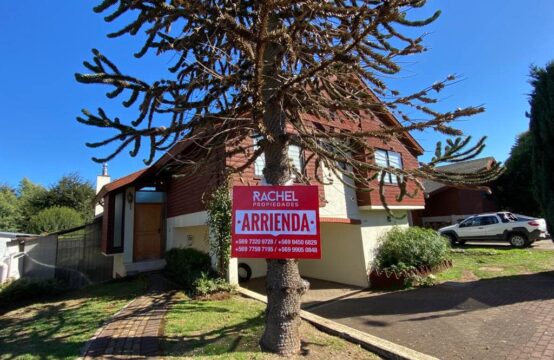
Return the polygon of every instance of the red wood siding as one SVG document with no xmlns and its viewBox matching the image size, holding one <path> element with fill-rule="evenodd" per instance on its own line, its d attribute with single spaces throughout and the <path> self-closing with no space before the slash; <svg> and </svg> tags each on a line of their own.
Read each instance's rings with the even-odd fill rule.
<svg viewBox="0 0 554 360">
<path fill-rule="evenodd" d="M 221 182 L 221 175 L 220 171 L 221 167 L 215 166 L 212 168 L 207 168 L 201 169 L 197 172 L 183 177 L 173 177 L 169 179 L 167 190 L 167 217 L 172 217 L 205 210 L 204 199 L 207 199 L 209 195 Z M 221 164 L 225 160 L 221 158 Z"/>
<path fill-rule="evenodd" d="M 498 207 L 491 198 L 485 191 L 464 189 L 448 188 L 431 195 L 426 201 L 426 209 L 420 213 L 421 217 L 449 216 L 450 215 L 467 215 L 481 213 L 499 211 Z"/>
</svg>

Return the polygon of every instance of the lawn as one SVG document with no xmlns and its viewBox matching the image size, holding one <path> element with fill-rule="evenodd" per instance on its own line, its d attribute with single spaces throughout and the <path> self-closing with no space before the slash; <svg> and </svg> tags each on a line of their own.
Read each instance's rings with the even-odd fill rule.
<svg viewBox="0 0 554 360">
<path fill-rule="evenodd" d="M 454 249 L 452 254 L 453 260 L 453 267 L 436 275 L 439 281 L 467 281 L 534 273 L 554 270 L 554 251 L 550 250 L 526 249 L 500 248 L 471 248 L 462 248 Z"/>
<path fill-rule="evenodd" d="M 283 359 L 280 357 L 260 352 L 258 342 L 263 330 L 263 312 L 266 305 L 259 302 L 237 296 L 233 296 L 228 299 L 216 301 L 194 301 L 179 293 L 174 305 L 166 315 L 166 321 L 163 347 L 165 358 L 244 359 Z M 378 359 L 380 358 L 356 345 L 321 332 L 304 321 L 301 326 L 301 334 L 304 346 L 302 359 Z"/>
<path fill-rule="evenodd" d="M 0 320 L 0 359 L 74 359 L 80 355 L 80 351 L 88 339 L 92 337 L 100 325 L 132 299 L 145 291 L 148 282 L 143 278 L 137 278 L 132 280 L 113 282 L 91 286 L 80 290 L 70 292 L 49 301 L 45 301 L 26 306 L 3 314 Z"/>
</svg>

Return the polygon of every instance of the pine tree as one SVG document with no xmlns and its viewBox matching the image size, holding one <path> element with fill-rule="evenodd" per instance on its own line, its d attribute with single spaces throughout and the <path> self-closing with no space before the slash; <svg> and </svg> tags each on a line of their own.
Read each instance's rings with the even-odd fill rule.
<svg viewBox="0 0 554 360">
<path fill-rule="evenodd" d="M 532 141 L 533 161 L 532 159 L 533 178 L 535 198 L 538 200 L 542 213 L 547 222 L 550 233 L 554 233 L 554 148 L 552 145 L 554 142 L 554 61 L 543 68 L 533 67 L 531 73 L 533 90 L 530 97 L 530 130 Z"/>
<path fill-rule="evenodd" d="M 484 138 L 470 146 L 470 138 L 449 140 L 445 146 L 438 144 L 433 160 L 417 169 L 384 168 L 369 160 L 375 152 L 369 140 L 375 137 L 384 141 L 405 137 L 409 131 L 434 130 L 449 136 L 462 136 L 462 132 L 453 126 L 453 120 L 483 112 L 482 107 L 469 107 L 443 113 L 430 108 L 437 100 L 432 96 L 456 80 L 454 75 L 411 94 L 402 94 L 388 86 L 382 79 L 401 73 L 402 58 L 424 52 L 423 37 L 408 36 L 410 28 L 422 27 L 434 21 L 440 13 L 424 19 L 409 19 L 410 10 L 426 6 L 427 0 L 304 1 L 170 0 L 104 0 L 94 10 L 99 13 L 113 11 L 104 18 L 109 22 L 119 19 L 124 25 L 108 37 L 144 34 L 146 39 L 135 56 L 139 58 L 151 51 L 157 54 L 170 54 L 175 61 L 169 66 L 170 77 L 151 82 L 124 73 L 100 51 L 93 49 L 93 61 L 84 63 L 90 74 L 75 74 L 78 81 L 89 84 L 102 84 L 110 87 L 108 98 L 123 97 L 123 106 L 138 106 L 138 116 L 124 120 L 109 114 L 101 108 L 95 113 L 85 110 L 77 120 L 85 124 L 116 131 L 112 137 L 87 145 L 94 147 L 117 143 L 115 151 L 97 161 L 109 160 L 128 147 L 132 156 L 136 156 L 145 141 L 150 151 L 146 163 L 151 163 L 158 149 L 164 151 L 178 141 L 189 138 L 202 145 L 205 153 L 201 160 L 186 159 L 192 171 L 206 165 L 224 151 L 227 155 L 246 154 L 246 163 L 227 168 L 228 172 L 241 172 L 264 153 L 265 159 L 264 178 L 268 184 L 285 185 L 295 171 L 288 160 L 287 146 L 294 143 L 312 154 L 309 159 L 316 167 L 342 174 L 360 187 L 370 188 L 375 179 L 379 179 L 379 191 L 383 194 L 384 174 L 391 173 L 399 177 L 400 199 L 409 195 L 406 184 L 413 183 L 422 191 L 421 179 L 430 179 L 449 184 L 480 184 L 491 180 L 501 171 L 499 167 L 480 173 L 462 175 L 434 170 L 437 164 L 465 160 L 478 154 L 484 148 Z M 301 347 L 298 331 L 301 295 L 306 291 L 295 260 L 267 260 L 268 300 L 265 329 L 261 342 L 263 348 L 284 355 L 296 354 Z M 402 122 L 402 126 L 369 130 L 356 130 L 360 117 L 372 113 L 395 114 Z M 309 120 L 314 117 L 332 122 L 338 113 L 343 121 L 353 124 L 351 132 L 331 132 Z M 256 149 L 247 141 L 254 133 L 261 138 Z M 301 171 L 296 178 L 309 182 Z"/>
</svg>

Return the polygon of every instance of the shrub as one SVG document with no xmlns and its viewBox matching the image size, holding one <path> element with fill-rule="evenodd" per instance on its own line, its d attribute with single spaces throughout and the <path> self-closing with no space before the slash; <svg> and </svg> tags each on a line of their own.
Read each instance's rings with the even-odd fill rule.
<svg viewBox="0 0 554 360">
<path fill-rule="evenodd" d="M 205 296 L 219 292 L 229 292 L 234 288 L 222 278 L 215 278 L 211 276 L 207 273 L 202 273 L 200 277 L 193 282 L 193 292 L 195 296 Z"/>
<path fill-rule="evenodd" d="M 211 273 L 211 260 L 209 255 L 203 252 L 190 248 L 175 248 L 166 252 L 165 257 L 167 265 L 165 269 L 167 274 L 187 291 L 193 291 L 193 286 L 196 280 L 202 276 L 202 273 Z"/>
<path fill-rule="evenodd" d="M 65 284 L 59 280 L 55 279 L 41 280 L 22 278 L 0 286 L 0 308 L 11 307 L 15 306 L 23 302 L 30 302 L 45 299 L 62 293 L 68 290 Z"/>
<path fill-rule="evenodd" d="M 84 222 L 82 216 L 74 209 L 66 207 L 51 207 L 41 211 L 30 219 L 29 226 L 29 231 L 37 234 L 50 233 L 73 228 L 83 224 Z"/>
<path fill-rule="evenodd" d="M 376 253 L 375 267 L 381 270 L 385 269 L 390 270 L 412 270 L 419 267 L 435 267 L 450 259 L 450 245 L 447 239 L 434 230 L 415 227 L 405 228 L 395 227 L 381 237 L 379 246 Z"/>
</svg>

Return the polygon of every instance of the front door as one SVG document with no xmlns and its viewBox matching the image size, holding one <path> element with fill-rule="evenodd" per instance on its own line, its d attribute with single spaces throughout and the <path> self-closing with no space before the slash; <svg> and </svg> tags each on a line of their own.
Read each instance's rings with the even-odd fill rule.
<svg viewBox="0 0 554 360">
<path fill-rule="evenodd" d="M 134 243 L 133 247 L 134 261 L 148 260 L 161 258 L 162 252 L 162 204 L 154 203 L 137 203 L 135 206 L 135 212 L 134 225 L 135 229 L 134 234 Z"/>
</svg>

